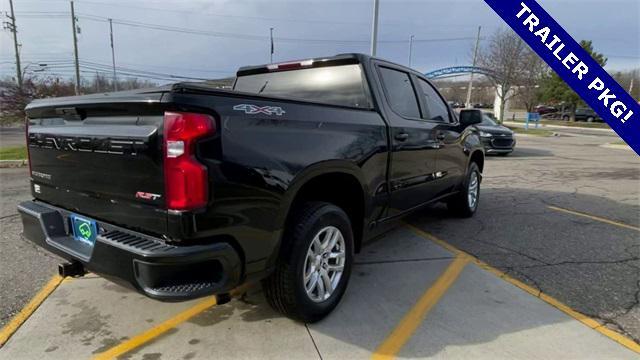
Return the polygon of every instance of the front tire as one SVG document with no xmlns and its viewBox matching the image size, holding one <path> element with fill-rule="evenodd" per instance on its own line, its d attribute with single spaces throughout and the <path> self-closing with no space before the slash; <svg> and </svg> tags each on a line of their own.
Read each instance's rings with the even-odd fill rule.
<svg viewBox="0 0 640 360">
<path fill-rule="evenodd" d="M 347 287 L 353 261 L 353 234 L 349 218 L 343 210 L 333 204 L 322 202 L 309 202 L 294 210 L 296 214 L 284 236 L 280 254 L 273 274 L 262 282 L 263 288 L 268 302 L 275 310 L 292 319 L 308 323 L 315 322 L 325 317 L 337 306 Z"/>
<path fill-rule="evenodd" d="M 447 201 L 447 205 L 450 212 L 456 216 L 461 217 L 469 217 L 473 216 L 477 209 L 479 202 L 480 190 L 481 174 L 476 163 L 472 162 L 469 166 L 465 180 L 462 185 L 462 190 Z"/>
</svg>

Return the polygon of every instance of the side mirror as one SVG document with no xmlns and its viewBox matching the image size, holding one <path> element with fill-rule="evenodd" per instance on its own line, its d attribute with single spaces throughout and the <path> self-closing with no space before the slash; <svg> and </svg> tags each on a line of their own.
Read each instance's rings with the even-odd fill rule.
<svg viewBox="0 0 640 360">
<path fill-rule="evenodd" d="M 462 127 L 467 127 L 471 125 L 478 124 L 482 122 L 482 114 L 480 110 L 470 109 L 466 109 L 468 110 L 461 110 L 459 116 L 460 123 Z"/>
</svg>

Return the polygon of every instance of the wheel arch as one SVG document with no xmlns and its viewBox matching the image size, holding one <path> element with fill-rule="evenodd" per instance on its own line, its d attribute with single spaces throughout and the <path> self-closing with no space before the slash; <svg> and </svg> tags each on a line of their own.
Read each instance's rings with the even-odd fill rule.
<svg viewBox="0 0 640 360">
<path fill-rule="evenodd" d="M 473 151 L 469 157 L 469 159 L 467 167 L 473 162 L 477 164 L 480 171 L 480 173 L 482 173 L 484 168 L 485 158 L 484 152 L 482 150 L 478 149 L 478 150 Z"/>
<path fill-rule="evenodd" d="M 365 231 L 365 219 L 370 203 L 371 195 L 360 168 L 351 163 L 342 161 L 325 161 L 308 167 L 293 179 L 282 200 L 282 204 L 276 220 L 280 230 L 276 235 L 277 246 L 268 262 L 268 266 L 272 266 L 280 252 L 280 247 L 295 208 L 305 201 L 324 201 L 329 202 L 343 209 L 351 220 L 354 238 L 354 248 L 357 253 L 360 249 Z"/>
</svg>

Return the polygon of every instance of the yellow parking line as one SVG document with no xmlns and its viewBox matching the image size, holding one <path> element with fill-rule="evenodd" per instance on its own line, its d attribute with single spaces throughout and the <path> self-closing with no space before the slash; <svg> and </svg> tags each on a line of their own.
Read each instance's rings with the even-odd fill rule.
<svg viewBox="0 0 640 360">
<path fill-rule="evenodd" d="M 7 325 L 0 330 L 0 347 L 2 347 L 8 340 L 19 328 L 35 311 L 58 286 L 62 282 L 63 278 L 58 275 L 54 275 L 43 287 L 29 302 L 19 313 L 15 315 Z"/>
<path fill-rule="evenodd" d="M 188 309 L 161 323 L 148 330 L 133 337 L 115 346 L 106 351 L 95 356 L 93 360 L 98 360 L 113 359 L 145 344 L 199 314 L 216 305 L 216 297 L 212 296 Z M 231 291 L 231 296 L 239 296 L 248 290 L 254 284 L 248 283 L 240 286 Z"/>
<path fill-rule="evenodd" d="M 640 231 L 640 227 L 638 227 L 631 225 L 611 220 L 596 216 L 576 211 L 562 208 L 554 206 L 548 206 L 548 208 L 554 210 L 575 215 L 580 216 L 591 219 L 597 221 L 633 230 Z"/>
<path fill-rule="evenodd" d="M 214 296 L 205 300 L 167 320 L 148 330 L 130 339 L 125 341 L 114 347 L 106 351 L 95 356 L 93 360 L 113 359 L 134 349 L 165 333 L 171 329 L 195 316 L 216 305 L 216 298 Z"/>
<path fill-rule="evenodd" d="M 458 255 L 462 254 L 467 256 L 478 266 L 494 274 L 500 278 L 533 295 L 537 297 L 573 318 L 635 352 L 640 354 L 640 344 L 629 338 L 608 328 L 603 324 L 598 321 L 576 311 L 554 298 L 514 278 L 461 250 L 451 245 L 431 234 L 412 225 L 406 224 L 410 229 L 420 236 L 433 241 L 446 248 Z"/>
<path fill-rule="evenodd" d="M 378 360 L 395 358 L 395 356 L 409 340 L 413 334 L 423 321 L 431 309 L 437 304 L 440 299 L 459 276 L 462 271 L 469 260 L 467 256 L 462 255 L 458 255 L 430 288 L 425 292 L 414 306 L 404 317 L 392 332 L 376 350 L 372 356 L 372 359 Z"/>
</svg>

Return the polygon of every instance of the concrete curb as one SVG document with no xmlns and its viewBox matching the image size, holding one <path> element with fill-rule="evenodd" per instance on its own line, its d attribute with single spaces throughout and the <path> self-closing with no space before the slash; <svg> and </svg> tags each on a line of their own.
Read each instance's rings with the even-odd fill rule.
<svg viewBox="0 0 640 360">
<path fill-rule="evenodd" d="M 616 149 L 623 150 L 634 150 L 627 145 L 618 144 L 608 143 L 609 144 L 604 144 L 600 145 L 601 147 L 606 148 Z"/>
<path fill-rule="evenodd" d="M 0 160 L 0 168 L 15 168 L 28 166 L 28 161 L 26 160 Z"/>
</svg>

